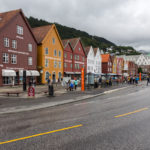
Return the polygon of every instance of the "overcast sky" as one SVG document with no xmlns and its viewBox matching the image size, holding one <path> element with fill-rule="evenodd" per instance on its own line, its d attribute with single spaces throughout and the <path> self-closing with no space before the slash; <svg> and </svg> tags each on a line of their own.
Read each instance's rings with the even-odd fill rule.
<svg viewBox="0 0 150 150">
<path fill-rule="evenodd" d="M 99 36 L 107 39 L 113 42 L 118 45 L 127 45 L 132 46 L 138 50 L 145 50 L 150 51 L 150 0 L 0 0 L 0 10 L 1 12 L 10 10 L 15 9 L 22 8 L 26 16 L 32 16 L 40 19 L 44 19 L 51 22 L 55 22 L 71 27 L 88 32 L 90 34 Z"/>
</svg>

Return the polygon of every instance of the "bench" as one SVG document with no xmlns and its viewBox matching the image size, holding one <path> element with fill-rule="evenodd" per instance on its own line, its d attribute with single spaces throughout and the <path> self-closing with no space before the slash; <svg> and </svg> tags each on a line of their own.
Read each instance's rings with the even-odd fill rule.
<svg viewBox="0 0 150 150">
<path fill-rule="evenodd" d="M 18 95 L 22 92 L 6 92 L 7 96 L 11 95 L 15 95 L 20 96 Z"/>
</svg>

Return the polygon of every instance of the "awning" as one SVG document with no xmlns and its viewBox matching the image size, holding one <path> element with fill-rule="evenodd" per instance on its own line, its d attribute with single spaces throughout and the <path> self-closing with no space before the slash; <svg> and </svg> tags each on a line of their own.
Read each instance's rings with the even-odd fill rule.
<svg viewBox="0 0 150 150">
<path fill-rule="evenodd" d="M 81 74 L 81 72 L 76 72 L 73 74 Z"/>
<path fill-rule="evenodd" d="M 65 72 L 63 73 L 70 74 L 74 74 L 74 72 Z"/>
<path fill-rule="evenodd" d="M 3 76 L 6 77 L 4 76 L 11 77 L 16 76 L 16 72 L 13 70 L 2 69 L 2 76 Z"/>
<path fill-rule="evenodd" d="M 113 76 L 117 75 L 114 73 L 108 73 L 107 75 Z"/>
<path fill-rule="evenodd" d="M 130 75 L 127 73 L 123 73 L 123 77 L 124 76 L 126 77 Z"/>
<path fill-rule="evenodd" d="M 36 70 L 32 70 L 30 71 L 31 75 L 32 76 L 40 76 L 40 73 Z"/>
<path fill-rule="evenodd" d="M 27 70 L 26 71 L 26 76 L 31 76 L 31 72 Z M 23 76 L 23 70 L 19 70 L 19 76 Z"/>
</svg>

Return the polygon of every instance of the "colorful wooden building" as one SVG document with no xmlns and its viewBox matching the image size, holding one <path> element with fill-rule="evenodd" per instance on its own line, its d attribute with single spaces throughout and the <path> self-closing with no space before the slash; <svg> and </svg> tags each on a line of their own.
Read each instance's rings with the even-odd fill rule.
<svg viewBox="0 0 150 150">
<path fill-rule="evenodd" d="M 67 57 L 69 56 L 67 56 L 68 53 L 66 49 L 68 47 L 65 47 L 64 54 L 64 62 L 66 58 L 67 61 L 69 57 L 72 57 L 72 70 L 73 74 L 71 76 L 72 78 L 76 78 L 80 79 L 81 77 L 81 69 L 84 68 L 85 70 L 85 74 L 86 72 L 86 64 L 87 66 L 86 59 L 86 54 L 80 38 L 75 38 L 71 39 L 67 39 L 64 41 L 68 42 L 66 43 L 71 45 L 70 49 L 72 47 L 73 52 L 72 56 Z M 70 67 L 70 65 L 67 65 L 68 66 L 64 66 L 65 70 L 68 70 Z M 67 75 L 67 72 L 65 72 L 65 75 Z M 66 63 L 65 61 L 64 65 L 66 65 Z"/>
<path fill-rule="evenodd" d="M 102 73 L 107 74 L 112 73 L 112 59 L 110 55 L 111 54 L 103 54 L 101 55 L 102 59 Z"/>
<path fill-rule="evenodd" d="M 28 80 L 30 78 L 37 78 L 35 77 L 39 75 L 38 71 L 36 71 L 37 67 L 37 44 L 31 28 L 26 19 L 21 9 L 17 10 L 15 10 L 3 13 L 0 13 L 0 58 L 0 86 L 3 85 L 9 85 L 22 84 L 23 80 L 23 69 L 24 71 L 25 69 Z"/>
<path fill-rule="evenodd" d="M 37 60 L 37 67 L 40 72 L 40 82 L 43 84 L 47 83 L 48 78 L 49 79 L 54 82 L 58 82 L 62 79 L 63 75 L 63 45 L 57 30 L 55 25 L 53 24 L 54 25 L 50 25 L 33 28 L 33 32 L 36 38 L 38 43 Z"/>
</svg>

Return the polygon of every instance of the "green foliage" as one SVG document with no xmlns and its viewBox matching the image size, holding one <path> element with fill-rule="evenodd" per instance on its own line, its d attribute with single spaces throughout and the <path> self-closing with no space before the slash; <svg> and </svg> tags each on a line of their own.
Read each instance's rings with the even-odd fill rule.
<svg viewBox="0 0 150 150">
<path fill-rule="evenodd" d="M 107 48 L 112 47 L 113 47 L 112 51 L 108 51 L 111 53 L 114 53 L 118 55 L 138 55 L 142 53 L 137 52 L 133 47 L 127 46 L 118 46 L 111 42 L 101 37 L 89 35 L 87 32 L 81 31 L 76 29 L 61 25 L 57 23 L 55 23 L 56 26 L 58 31 L 61 38 L 61 39 L 65 39 L 77 37 L 80 37 L 82 42 L 85 47 L 88 46 L 98 47 L 104 50 L 105 52 Z M 53 24 L 44 20 L 31 17 L 27 18 L 27 19 L 32 28 L 46 25 L 50 25 Z"/>
<path fill-rule="evenodd" d="M 142 68 L 140 66 L 138 69 L 138 73 L 143 73 Z"/>
<path fill-rule="evenodd" d="M 102 49 L 104 49 L 111 46 L 115 46 L 115 44 L 103 38 L 96 36 L 92 36 L 87 33 L 83 31 L 78 30 L 76 29 L 61 25 L 57 23 L 55 23 L 55 24 L 60 35 L 61 39 L 65 39 L 77 37 L 80 37 L 82 41 L 84 46 L 88 46 L 92 45 L 94 47 L 98 47 Z M 50 23 L 44 20 L 40 19 L 40 20 L 36 18 L 32 17 L 31 17 L 27 18 L 27 19 L 32 28 L 41 26 L 46 25 L 50 25 L 53 23 Z"/>
</svg>

